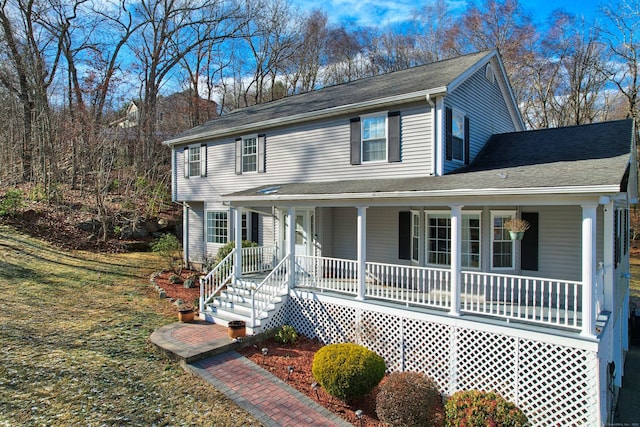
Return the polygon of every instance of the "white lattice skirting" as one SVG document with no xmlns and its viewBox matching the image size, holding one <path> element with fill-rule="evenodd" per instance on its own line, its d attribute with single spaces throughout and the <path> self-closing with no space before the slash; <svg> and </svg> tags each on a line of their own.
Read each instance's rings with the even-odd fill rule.
<svg viewBox="0 0 640 427">
<path fill-rule="evenodd" d="M 424 372 L 436 380 L 443 392 L 447 394 L 466 389 L 495 390 L 521 408 L 535 426 L 600 426 L 598 387 L 599 370 L 597 352 L 563 345 L 558 338 L 543 340 L 544 334 L 511 333 L 477 323 L 438 320 L 438 316 L 425 316 L 418 313 L 336 298 L 326 297 L 309 292 L 293 291 L 285 305 L 269 322 L 267 329 L 289 323 L 306 336 L 319 339 L 322 343 L 356 342 L 373 350 L 384 357 L 389 371 L 415 371 Z"/>
</svg>

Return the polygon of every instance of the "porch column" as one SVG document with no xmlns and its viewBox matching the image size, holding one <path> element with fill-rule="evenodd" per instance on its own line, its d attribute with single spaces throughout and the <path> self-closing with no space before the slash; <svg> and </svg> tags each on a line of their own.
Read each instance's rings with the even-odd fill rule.
<svg viewBox="0 0 640 427">
<path fill-rule="evenodd" d="M 366 211 L 367 207 L 359 206 L 357 209 L 357 284 L 358 282 L 356 299 L 363 300 L 365 299 L 366 291 Z"/>
<path fill-rule="evenodd" d="M 456 316 L 460 316 L 460 300 L 461 278 L 461 234 L 462 229 L 461 212 L 462 205 L 449 206 L 451 207 L 451 250 L 450 254 L 451 262 L 451 301 L 450 314 Z"/>
<path fill-rule="evenodd" d="M 242 208 L 234 208 L 234 229 L 235 233 L 234 237 L 235 243 L 234 271 L 234 283 L 237 283 L 242 276 Z"/>
<path fill-rule="evenodd" d="M 291 289 L 295 287 L 296 262 L 295 261 L 295 239 L 296 233 L 295 210 L 293 207 L 289 207 L 287 214 L 287 220 L 288 226 L 286 238 L 287 249 L 287 253 L 289 256 L 289 264 L 288 269 L 289 273 L 288 280 L 289 288 Z"/>
<path fill-rule="evenodd" d="M 587 205 L 582 205 L 582 326 L 581 335 L 587 337 L 595 337 L 595 332 L 594 293 L 596 270 L 596 244 L 595 246 L 596 233 L 597 203 Z"/>
</svg>

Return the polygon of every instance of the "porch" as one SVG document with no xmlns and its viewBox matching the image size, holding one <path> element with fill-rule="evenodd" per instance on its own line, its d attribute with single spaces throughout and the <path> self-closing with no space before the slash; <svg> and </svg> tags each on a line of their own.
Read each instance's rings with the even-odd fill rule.
<svg viewBox="0 0 640 427">
<path fill-rule="evenodd" d="M 232 252 L 201 280 L 200 305 L 205 316 L 218 323 L 224 323 L 229 320 L 245 320 L 249 329 L 257 332 L 263 330 L 272 315 L 283 302 L 291 290 L 308 291 L 348 300 L 390 305 L 399 308 L 406 308 L 449 317 L 473 317 L 474 321 L 503 322 L 510 326 L 525 328 L 535 326 L 584 335 L 583 308 L 583 283 L 575 281 L 461 270 L 457 286 L 452 282 L 452 269 L 387 264 L 376 262 L 364 262 L 363 276 L 359 274 L 358 261 L 327 257 L 304 255 L 287 255 L 279 257 L 277 247 L 252 247 Z M 599 332 L 609 313 L 602 311 L 602 268 L 598 268 L 594 297 L 596 317 L 592 320 Z"/>
</svg>

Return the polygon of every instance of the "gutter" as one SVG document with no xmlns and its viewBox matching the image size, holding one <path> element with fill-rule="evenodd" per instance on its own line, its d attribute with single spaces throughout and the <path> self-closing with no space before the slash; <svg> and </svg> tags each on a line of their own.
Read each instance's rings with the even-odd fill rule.
<svg viewBox="0 0 640 427">
<path fill-rule="evenodd" d="M 320 200 L 387 199 L 445 197 L 478 196 L 516 196 L 539 195 L 574 195 L 615 194 L 619 193 L 619 185 L 608 185 L 604 186 L 577 186 L 555 187 L 507 188 L 465 189 L 445 190 L 411 191 L 386 192 L 323 194 L 276 194 L 252 196 L 221 196 L 225 202 L 278 201 L 307 201 Z"/>
<path fill-rule="evenodd" d="M 200 133 L 163 141 L 162 144 L 171 147 L 178 145 L 192 143 L 210 139 L 258 131 L 262 131 L 266 129 L 280 126 L 333 117 L 363 110 L 368 108 L 381 107 L 404 103 L 424 101 L 427 96 L 432 96 L 443 95 L 447 93 L 447 87 L 439 87 L 426 90 L 419 91 L 352 104 L 342 105 L 321 110 L 302 113 L 233 127 L 216 130 L 207 131 Z"/>
</svg>

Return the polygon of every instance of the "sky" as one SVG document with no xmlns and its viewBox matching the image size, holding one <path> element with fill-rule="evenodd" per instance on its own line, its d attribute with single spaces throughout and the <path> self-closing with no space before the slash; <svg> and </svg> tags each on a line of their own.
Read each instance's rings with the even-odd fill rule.
<svg viewBox="0 0 640 427">
<path fill-rule="evenodd" d="M 397 25 L 410 16 L 412 11 L 431 0 L 347 0 L 325 0 L 320 3 L 310 0 L 293 0 L 304 10 L 310 10 L 318 7 L 327 12 L 331 24 L 351 24 L 362 27 L 391 26 Z M 537 25 L 543 25 L 552 11 L 559 8 L 578 16 L 583 16 L 589 20 L 598 14 L 598 9 L 603 0 L 520 0 L 520 4 L 526 9 L 532 12 L 534 20 Z M 448 0 L 447 2 L 453 10 L 464 10 L 472 0 Z"/>
</svg>

